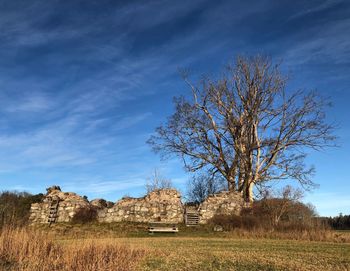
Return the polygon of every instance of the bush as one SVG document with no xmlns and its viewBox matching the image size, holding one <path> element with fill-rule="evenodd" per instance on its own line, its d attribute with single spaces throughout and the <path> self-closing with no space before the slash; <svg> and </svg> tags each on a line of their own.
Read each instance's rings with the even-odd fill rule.
<svg viewBox="0 0 350 271">
<path fill-rule="evenodd" d="M 96 207 L 92 206 L 87 207 L 78 209 L 72 219 L 72 223 L 78 224 L 82 224 L 94 222 L 97 220 L 97 211 Z"/>
<path fill-rule="evenodd" d="M 312 206 L 306 205 L 300 202 L 288 201 L 287 203 L 285 199 L 274 198 L 272 199 L 265 199 L 254 202 L 251 208 L 243 208 L 239 216 L 234 214 L 228 215 L 216 215 L 211 219 L 210 223 L 216 225 L 220 225 L 226 230 L 231 230 L 237 228 L 249 230 L 258 229 L 268 231 L 276 230 L 277 231 L 301 231 L 315 229 L 313 230 L 327 229 L 325 223 L 321 223 L 315 216 L 315 212 Z"/>
<path fill-rule="evenodd" d="M 231 230 L 238 228 L 251 230 L 255 228 L 260 228 L 261 224 L 258 218 L 253 215 L 249 214 L 237 215 L 233 214 L 229 215 L 219 214 L 221 215 L 216 215 L 211 219 L 209 223 L 213 225 L 218 225 L 223 227 L 223 229 L 228 231 Z"/>
<path fill-rule="evenodd" d="M 242 218 L 241 216 L 233 215 L 229 215 L 217 214 L 219 215 L 215 215 L 209 222 L 209 224 L 217 225 L 222 226 L 224 230 L 231 230 L 235 228 L 240 228 L 242 225 Z"/>
<path fill-rule="evenodd" d="M 252 230 L 252 229 L 262 227 L 263 224 L 261 223 L 260 222 L 259 218 L 255 216 L 251 215 L 246 215 L 242 216 L 242 225 L 241 227 L 245 229 Z"/>
<path fill-rule="evenodd" d="M 298 201 L 294 201 L 286 199 L 280 198 L 272 198 L 270 199 L 265 199 L 254 202 L 251 211 L 254 216 L 258 218 L 264 228 L 274 229 L 281 230 L 301 230 L 313 228 L 317 228 L 319 225 L 315 220 L 316 214 L 313 206 L 302 203 Z"/>
</svg>

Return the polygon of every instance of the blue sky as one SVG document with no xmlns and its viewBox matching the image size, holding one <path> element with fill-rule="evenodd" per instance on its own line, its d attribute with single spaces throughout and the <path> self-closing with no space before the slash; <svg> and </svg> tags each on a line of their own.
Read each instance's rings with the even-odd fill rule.
<svg viewBox="0 0 350 271">
<path fill-rule="evenodd" d="M 154 1 L 36 1 L 0 1 L 0 189 L 25 190 L 34 193 L 43 192 L 47 186 L 58 183 L 64 191 L 74 191 L 92 198 L 101 197 L 115 201 L 124 195 L 139 196 L 143 194 L 146 180 L 156 168 L 173 181 L 174 185 L 184 192 L 189 176 L 177 159 L 161 161 L 145 142 L 153 131 L 173 112 L 172 97 L 189 93 L 178 73 L 179 68 L 190 69 L 194 79 L 201 74 L 218 75 L 224 65 L 233 60 L 237 54 L 252 55 L 259 53 L 269 55 L 276 61 L 283 60 L 283 70 L 291 76 L 290 89 L 314 89 L 332 100 L 334 106 L 327 111 L 329 122 L 336 122 L 339 147 L 316 153 L 311 151 L 307 163 L 315 165 L 317 172 L 313 180 L 321 186 L 306 196 L 305 201 L 313 203 L 321 215 L 335 215 L 340 212 L 350 213 L 350 186 L 348 170 L 350 147 L 350 106 L 350 1 L 325 1 Z"/>
</svg>

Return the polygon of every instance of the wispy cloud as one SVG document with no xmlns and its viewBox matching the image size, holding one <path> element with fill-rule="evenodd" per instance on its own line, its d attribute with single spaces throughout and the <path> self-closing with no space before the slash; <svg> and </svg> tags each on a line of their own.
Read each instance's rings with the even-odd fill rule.
<svg viewBox="0 0 350 271">
<path fill-rule="evenodd" d="M 344 0 L 325 0 L 318 4 L 316 3 L 312 5 L 312 7 L 306 9 L 296 13 L 297 14 L 293 14 L 289 19 L 289 20 L 294 19 L 300 19 L 300 17 L 306 16 L 319 12 L 326 10 L 330 8 L 338 5 L 345 2 Z"/>
<path fill-rule="evenodd" d="M 7 101 L 4 110 L 10 113 L 21 113 L 19 112 L 28 113 L 34 113 L 46 111 L 51 108 L 51 101 L 45 96 L 41 94 L 30 93 L 30 94 L 27 93 L 25 97 L 18 97 L 20 98 L 14 101 Z"/>
<path fill-rule="evenodd" d="M 137 179 L 133 179 L 129 176 L 127 181 L 118 179 L 113 181 L 94 181 L 96 182 L 90 180 L 70 182 L 62 184 L 62 188 L 66 191 L 74 191 L 81 194 L 92 194 L 96 196 L 104 196 L 107 194 L 118 192 L 124 192 L 129 191 L 136 188 L 144 188 L 145 180 L 141 178 Z"/>
<path fill-rule="evenodd" d="M 349 64 L 350 48 L 350 41 L 347 34 L 347 30 L 350 26 L 350 19 L 349 19 L 327 25 L 321 28 L 316 28 L 317 31 L 312 31 L 314 34 L 306 39 L 301 40 L 287 51 L 286 58 L 291 64 L 296 65 L 310 64 L 319 62 L 333 64 L 331 65 L 344 64 Z"/>
<path fill-rule="evenodd" d="M 111 152 L 110 146 L 115 146 L 116 142 L 121 140 L 117 132 L 121 130 L 129 128 L 135 125 L 149 117 L 151 113 L 144 113 L 134 116 L 117 117 L 114 119 L 108 119 L 108 123 L 103 123 L 103 120 L 97 120 L 85 119 L 84 116 L 73 115 L 28 132 L 23 132 L 16 135 L 12 134 L 7 136 L 0 136 L 0 145 L 2 156 L 0 159 L 0 171 L 10 170 L 11 171 L 31 168 L 62 167 L 73 167 L 97 162 L 99 155 L 104 155 Z M 104 127 L 107 125 L 113 127 L 107 127 L 114 133 L 99 134 L 100 126 Z"/>
<path fill-rule="evenodd" d="M 210 1 L 206 0 L 186 1 L 118 2 L 105 0 L 97 1 L 14 1 L 1 3 L 0 16 L 0 182 L 5 187 L 25 187 L 38 189 L 53 182 L 62 185 L 64 189 L 88 194 L 107 193 L 124 193 L 128 190 L 141 191 L 141 184 L 153 168 L 159 164 L 159 160 L 144 143 L 148 135 L 172 112 L 171 97 L 186 93 L 177 72 L 177 68 L 190 68 L 195 74 L 206 73 L 218 73 L 223 65 L 230 61 L 236 54 L 267 53 L 275 57 L 284 59 L 287 66 L 302 73 L 311 85 L 319 86 L 321 81 L 329 81 L 338 89 L 343 89 L 341 100 L 347 101 L 347 94 L 350 48 L 348 33 L 350 25 L 348 13 L 350 9 L 345 1 L 322 1 L 290 3 L 290 1 L 275 1 L 263 0 L 253 4 L 240 1 Z M 187 177 L 179 162 L 168 161 L 163 171 L 180 187 L 184 187 Z"/>
</svg>

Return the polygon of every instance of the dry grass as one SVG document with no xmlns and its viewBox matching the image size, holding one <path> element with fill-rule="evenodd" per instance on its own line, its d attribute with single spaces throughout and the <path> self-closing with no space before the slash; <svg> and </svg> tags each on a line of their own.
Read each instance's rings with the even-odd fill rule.
<svg viewBox="0 0 350 271">
<path fill-rule="evenodd" d="M 350 243 L 350 234 L 335 231 L 331 230 L 321 230 L 313 229 L 296 231 L 298 230 L 288 231 L 275 231 L 271 230 L 255 229 L 250 231 L 243 229 L 235 229 L 225 234 L 233 238 L 256 239 L 265 239 L 288 240 L 311 241 L 327 242 L 338 243 Z"/>
<path fill-rule="evenodd" d="M 350 243 L 350 232 L 318 229 L 300 230 L 283 231 L 259 229 L 253 229 L 249 230 L 238 228 L 229 231 L 221 232 L 213 232 L 213 225 L 202 225 L 195 227 L 187 227 L 180 224 L 179 227 L 179 233 L 175 236 L 180 237 L 205 237 L 210 238 L 215 237 L 249 239 L 267 239 L 290 240 L 312 241 L 316 241 L 340 243 Z M 34 228 L 39 230 L 48 232 L 53 238 L 66 239 L 75 240 L 73 239 L 109 238 L 132 237 L 149 237 L 148 232 L 146 230 L 148 224 L 119 222 L 117 223 L 101 223 L 79 224 L 65 224 L 63 223 L 55 224 L 50 227 L 46 225 L 36 225 Z"/>
<path fill-rule="evenodd" d="M 286 270 L 295 271 L 321 271 L 325 270 L 339 271 L 350 270 L 350 245 L 345 243 L 314 242 L 295 240 L 242 239 L 228 238 L 220 238 L 156 237 L 151 238 L 138 238 L 116 239 L 119 244 L 127 243 L 133 245 L 142 246 L 150 252 L 143 261 L 139 269 L 143 271 L 159 270 L 160 271 L 180 271 L 184 270 L 199 271 L 213 271 L 226 270 L 241 271 L 245 270 L 268 271 Z"/>
<path fill-rule="evenodd" d="M 145 254 L 145 250 L 139 249 L 133 249 L 125 245 L 120 245 L 97 242 L 90 240 L 81 240 L 71 241 L 69 244 L 63 245 L 53 241 L 46 233 L 25 229 L 15 229 L 7 228 L 2 230 L 0 237 L 0 264 L 1 270 L 42 271 L 48 270 L 53 271 L 57 270 L 64 271 L 69 270 L 82 271 L 111 270 L 116 271 L 121 270 L 125 271 L 130 270 L 134 270 L 135 265 L 140 261 Z"/>
<path fill-rule="evenodd" d="M 326 237 L 319 241 L 308 241 L 311 237 L 310 233 L 303 237 L 295 237 L 292 241 L 292 234 L 280 236 L 276 233 L 267 233 L 264 237 L 262 232 L 245 232 L 241 231 L 225 233 L 213 233 L 200 228 L 185 229 L 176 235 L 160 235 L 149 236 L 143 227 L 143 235 L 139 234 L 133 237 L 122 235 L 118 236 L 118 231 L 113 237 L 107 234 L 108 238 L 98 234 L 98 228 L 85 234 L 77 234 L 85 237 L 80 238 L 76 235 L 71 236 L 70 231 L 59 232 L 28 229 L 5 229 L 0 235 L 0 270 L 29 270 L 33 271 L 56 270 L 96 271 L 121 270 L 131 270 L 146 271 L 150 270 L 169 271 L 176 271 L 189 270 L 193 271 L 246 270 L 267 270 L 271 271 L 284 270 L 299 271 L 350 270 L 350 244 L 336 239 L 330 242 L 324 240 L 335 236 Z M 350 233 L 339 232 L 340 235 L 350 237 Z M 129 224 L 130 228 L 137 227 L 142 226 Z M 317 235 L 314 239 L 319 240 L 321 236 Z M 108 225 L 114 229 L 115 225 Z M 274 239 L 272 234 L 277 234 Z M 118 225 L 124 229 L 124 225 Z M 298 240 L 302 238 L 306 240 Z"/>
</svg>

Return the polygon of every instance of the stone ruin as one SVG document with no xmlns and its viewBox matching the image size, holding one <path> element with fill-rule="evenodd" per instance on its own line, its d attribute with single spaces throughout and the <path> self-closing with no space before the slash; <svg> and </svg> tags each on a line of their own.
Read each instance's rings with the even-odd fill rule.
<svg viewBox="0 0 350 271">
<path fill-rule="evenodd" d="M 123 221 L 140 222 L 147 222 L 154 221 L 174 223 L 181 223 L 183 220 L 183 206 L 181 202 L 181 197 L 178 191 L 174 189 L 164 189 L 160 190 L 156 190 L 151 192 L 144 197 L 138 198 L 125 197 L 118 201 L 110 208 L 103 208 L 98 211 L 98 222 L 119 222 Z"/>
<path fill-rule="evenodd" d="M 209 195 L 207 199 L 199 205 L 198 211 L 200 219 L 199 222 L 201 224 L 206 224 L 213 216 L 217 214 L 221 214 L 226 215 L 235 214 L 239 215 L 241 210 L 243 206 L 243 199 L 240 193 L 231 192 L 227 191 L 222 191 L 216 194 Z"/>
<path fill-rule="evenodd" d="M 40 203 L 35 203 L 31 205 L 30 216 L 29 220 L 33 223 L 49 223 L 50 213 L 50 208 L 53 202 L 58 202 L 57 209 L 55 215 L 55 222 L 70 222 L 78 210 L 82 208 L 86 208 L 90 206 L 89 201 L 85 198 L 80 196 L 75 193 L 69 192 L 62 192 L 59 186 L 53 186 L 48 188 L 47 189 L 47 193 L 42 202 Z"/>
<path fill-rule="evenodd" d="M 78 211 L 79 209 L 88 208 L 95 208 L 97 211 L 97 221 L 103 223 L 128 221 L 131 222 L 142 222 L 146 223 L 151 222 L 178 223 L 186 222 L 186 214 L 191 212 L 196 214 L 197 218 L 196 224 L 206 224 L 215 214 L 239 214 L 243 205 L 243 201 L 240 193 L 224 191 L 210 196 L 202 203 L 198 206 L 192 206 L 190 210 L 186 211 L 187 207 L 182 203 L 180 193 L 174 189 L 161 189 L 155 190 L 140 198 L 125 197 L 115 203 L 109 202 L 102 199 L 95 199 L 89 202 L 86 197 L 81 197 L 75 193 L 67 192 L 62 192 L 58 186 L 54 186 L 47 189 L 47 193 L 41 203 L 35 203 L 31 205 L 30 218 L 31 223 L 70 222 Z"/>
</svg>

